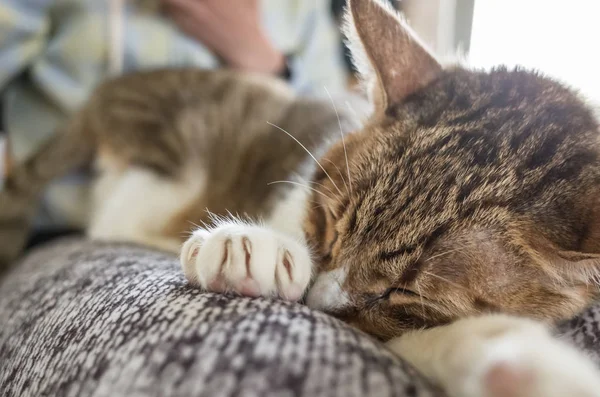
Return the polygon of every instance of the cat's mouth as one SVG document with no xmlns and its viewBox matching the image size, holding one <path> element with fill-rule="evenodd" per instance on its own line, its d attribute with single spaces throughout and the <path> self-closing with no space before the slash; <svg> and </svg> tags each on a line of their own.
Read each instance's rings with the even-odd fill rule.
<svg viewBox="0 0 600 397">
<path fill-rule="evenodd" d="M 348 294 L 342 289 L 347 273 L 345 268 L 341 267 L 330 271 L 320 273 L 309 288 L 305 298 L 305 304 L 310 308 L 330 313 L 343 311 L 350 306 L 350 300 Z"/>
</svg>

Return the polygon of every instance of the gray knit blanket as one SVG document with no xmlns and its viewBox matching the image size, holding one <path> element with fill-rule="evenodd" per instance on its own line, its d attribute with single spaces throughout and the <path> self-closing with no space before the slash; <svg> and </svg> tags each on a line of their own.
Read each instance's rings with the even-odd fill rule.
<svg viewBox="0 0 600 397">
<path fill-rule="evenodd" d="M 67 240 L 32 252 L 0 281 L 0 397 L 53 396 L 212 396 L 345 396 L 396 396 L 407 397 L 444 395 L 412 368 L 366 335 L 333 318 L 300 305 L 275 300 L 242 298 L 202 292 L 189 286 L 182 275 L 176 257 L 132 245 L 94 243 L 76 240 Z M 574 342 L 600 364 L 600 356 L 598 347 L 600 308 L 591 308 L 579 318 L 561 326 L 562 336 Z"/>
</svg>

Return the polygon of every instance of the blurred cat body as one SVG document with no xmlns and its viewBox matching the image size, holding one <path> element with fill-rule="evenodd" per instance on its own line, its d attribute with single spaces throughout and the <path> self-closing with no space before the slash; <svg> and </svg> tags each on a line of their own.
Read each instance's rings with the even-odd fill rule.
<svg viewBox="0 0 600 397">
<path fill-rule="evenodd" d="M 57 177 L 93 161 L 96 173 L 87 232 L 90 237 L 102 240 L 129 241 L 177 253 L 192 225 L 210 221 L 210 214 L 223 216 L 233 212 L 257 219 L 268 215 L 291 185 L 269 183 L 291 179 L 299 183 L 310 177 L 311 165 L 307 160 L 307 149 L 316 153 L 340 136 L 340 127 L 346 132 L 359 126 L 357 116 L 348 110 L 336 112 L 329 101 L 297 97 L 287 85 L 275 78 L 224 70 L 170 69 L 134 73 L 110 80 L 98 87 L 88 102 L 63 129 L 52 138 L 33 156 L 11 172 L 0 198 L 2 218 L 0 257 L 13 258 L 23 244 L 36 201 L 46 184 Z M 292 138 L 278 128 L 290 131 Z"/>
<path fill-rule="evenodd" d="M 553 337 L 543 325 L 570 318 L 598 298 L 600 269 L 600 148 L 598 122 L 586 104 L 571 90 L 537 73 L 501 68 L 488 72 L 442 67 L 387 4 L 378 0 L 350 0 L 347 15 L 347 32 L 355 60 L 375 108 L 366 125 L 350 135 L 340 134 L 354 128 L 344 112 L 317 102 L 304 102 L 276 88 L 236 92 L 235 101 L 222 100 L 228 89 L 210 90 L 215 81 L 242 87 L 256 83 L 216 76 L 205 90 L 183 78 L 188 72 L 167 73 L 159 92 L 146 74 L 107 84 L 91 101 L 93 110 L 74 120 L 77 138 L 64 134 L 66 153 L 87 158 L 96 147 L 105 171 L 97 189 L 105 196 L 98 204 L 90 232 L 96 237 L 132 240 L 174 251 L 188 222 L 208 222 L 194 230 L 181 249 L 181 262 L 187 281 L 206 290 L 298 300 L 304 295 L 309 306 L 332 314 L 382 340 L 455 397 L 600 396 L 600 377 L 593 363 Z M 44 151 L 9 176 L 9 194 L 35 197 L 32 188 L 56 175 L 56 150 L 43 163 Z M 290 190 L 278 187 L 278 181 L 290 181 Z M 288 180 L 293 172 L 300 172 L 301 178 Z M 89 131 L 105 131 L 89 139 Z M 217 215 L 206 219 L 206 208 Z M 235 128 L 219 128 L 227 122 Z M 235 213 L 249 215 L 241 220 Z"/>
</svg>

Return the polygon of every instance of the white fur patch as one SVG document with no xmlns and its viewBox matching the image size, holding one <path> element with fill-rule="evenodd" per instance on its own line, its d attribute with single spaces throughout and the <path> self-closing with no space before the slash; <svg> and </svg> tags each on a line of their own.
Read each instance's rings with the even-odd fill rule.
<svg viewBox="0 0 600 397">
<path fill-rule="evenodd" d="M 179 252 L 181 240 L 164 235 L 164 229 L 179 211 L 193 201 L 199 198 L 205 189 L 206 178 L 197 168 L 188 172 L 179 180 L 160 177 L 151 171 L 135 167 L 131 167 L 121 172 L 116 169 L 107 168 L 96 184 L 94 195 L 94 213 L 88 229 L 89 236 L 94 239 L 128 241 L 147 245 L 174 252 Z"/>
<path fill-rule="evenodd" d="M 307 305 L 311 308 L 324 311 L 341 309 L 347 306 L 350 302 L 348 294 L 343 291 L 342 287 L 347 275 L 347 270 L 343 266 L 332 271 L 320 273 L 310 290 L 307 297 Z"/>
<path fill-rule="evenodd" d="M 297 187 L 289 191 L 284 199 L 278 201 L 267 220 L 267 224 L 272 228 L 293 237 L 304 244 L 305 238 L 303 228 L 303 223 L 306 216 L 307 208 L 307 202 L 309 195 L 308 191 L 301 187 Z"/>
</svg>

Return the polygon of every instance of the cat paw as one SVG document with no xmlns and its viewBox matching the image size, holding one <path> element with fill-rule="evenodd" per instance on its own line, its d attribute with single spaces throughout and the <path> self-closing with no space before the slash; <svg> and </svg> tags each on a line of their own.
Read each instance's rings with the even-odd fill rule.
<svg viewBox="0 0 600 397">
<path fill-rule="evenodd" d="M 523 335 L 513 335 L 491 343 L 488 349 L 487 363 L 483 363 L 485 368 L 479 380 L 488 397 L 535 397 L 539 396 L 554 397 L 570 396 L 591 397 L 600 397 L 600 373 L 587 357 L 570 347 L 554 339 L 548 335 L 537 340 Z"/>
<path fill-rule="evenodd" d="M 295 301 L 301 298 L 310 281 L 312 264 L 308 249 L 294 239 L 264 227 L 234 223 L 228 223 L 210 230 L 202 229 L 196 230 L 183 246 L 180 258 L 184 273 L 189 282 L 210 291 L 219 292 L 234 291 L 245 296 L 278 296 L 287 300 Z"/>
<path fill-rule="evenodd" d="M 447 363 L 452 370 L 448 372 L 444 383 L 448 383 L 448 390 L 452 396 L 471 397 L 562 397 L 566 396 L 593 397 L 600 397 L 600 373 L 593 363 L 581 353 L 565 343 L 556 339 L 540 324 L 527 320 L 500 316 L 486 322 L 478 319 L 464 320 L 464 324 L 459 324 L 468 336 L 464 343 L 460 343 L 448 347 Z"/>
</svg>

